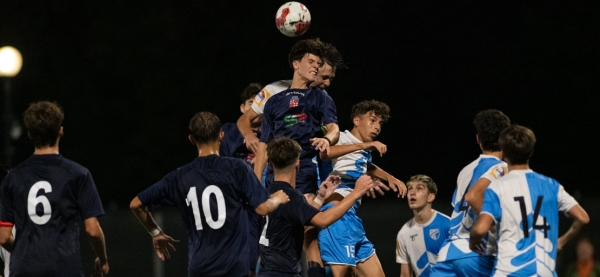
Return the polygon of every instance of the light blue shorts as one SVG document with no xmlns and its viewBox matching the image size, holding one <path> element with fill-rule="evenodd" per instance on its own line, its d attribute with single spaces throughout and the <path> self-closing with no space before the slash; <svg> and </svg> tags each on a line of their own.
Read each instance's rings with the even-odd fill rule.
<svg viewBox="0 0 600 277">
<path fill-rule="evenodd" d="M 362 220 L 356 215 L 356 210 L 357 206 L 356 204 L 337 221 L 325 229 L 320 230 L 318 237 L 322 261 L 327 264 L 334 265 L 338 264 L 354 266 L 358 263 L 366 260 L 372 256 L 375 252 L 373 244 L 366 238 L 365 231 L 362 224 Z M 331 204 L 327 204 L 320 209 L 324 211 L 334 206 Z"/>
<path fill-rule="evenodd" d="M 451 277 L 487 277 L 491 276 L 495 261 L 495 256 L 476 256 L 474 257 L 467 257 L 449 261 L 439 262 L 433 265 L 430 276 Z"/>
</svg>

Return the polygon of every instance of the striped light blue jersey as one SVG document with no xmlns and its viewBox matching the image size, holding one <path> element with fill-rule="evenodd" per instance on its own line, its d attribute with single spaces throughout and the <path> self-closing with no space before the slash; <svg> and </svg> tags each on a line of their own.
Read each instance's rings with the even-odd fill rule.
<svg viewBox="0 0 600 277">
<path fill-rule="evenodd" d="M 493 217 L 497 226 L 498 238 L 498 254 L 493 276 L 557 276 L 555 269 L 558 240 L 559 211 L 566 212 L 579 203 L 565 191 L 562 185 L 553 179 L 529 170 L 512 170 L 502 178 L 492 182 L 486 190 L 481 214 L 487 214 Z"/>
<path fill-rule="evenodd" d="M 506 164 L 496 157 L 482 154 L 480 157 L 465 167 L 460 173 L 457 180 L 457 187 L 454 193 L 452 201 L 453 211 L 451 217 L 451 224 L 450 235 L 444 243 L 438 255 L 438 262 L 448 261 L 468 257 L 478 257 L 478 253 L 472 252 L 469 248 L 469 241 L 471 228 L 477 217 L 474 211 L 469 208 L 468 204 L 465 200 L 465 196 L 472 185 L 482 178 L 486 178 L 492 181 L 502 175 Z M 491 234 L 486 237 L 488 244 L 486 255 L 494 255 L 496 250 L 495 247 L 495 237 Z"/>
<path fill-rule="evenodd" d="M 434 211 L 432 218 L 426 224 L 418 224 L 413 218 L 405 224 L 398 233 L 396 241 L 396 262 L 402 264 L 410 264 L 416 276 L 425 277 L 430 275 L 431 266 L 436 263 L 437 255 L 445 239 L 449 236 L 450 222 L 450 218 L 444 214 Z"/>
</svg>

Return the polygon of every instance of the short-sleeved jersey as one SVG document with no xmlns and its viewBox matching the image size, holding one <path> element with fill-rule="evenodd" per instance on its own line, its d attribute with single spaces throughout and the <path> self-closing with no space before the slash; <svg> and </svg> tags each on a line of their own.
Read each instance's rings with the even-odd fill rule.
<svg viewBox="0 0 600 277">
<path fill-rule="evenodd" d="M 305 197 L 286 182 L 276 181 L 269 185 L 268 192 L 273 193 L 279 190 L 283 190 L 289 197 L 290 201 L 267 216 L 266 239 L 261 240 L 261 244 L 266 245 L 261 250 L 261 256 L 259 276 L 299 276 L 301 271 L 300 262 L 304 237 L 304 226 L 310 225 L 310 221 L 319 211 L 308 203 Z"/>
<path fill-rule="evenodd" d="M 197 158 L 190 163 L 168 174 L 158 182 L 142 192 L 137 196 L 142 203 L 153 210 L 163 204 L 169 204 L 177 207 L 187 228 L 188 240 L 188 276 L 242 276 L 248 274 L 248 267 L 247 258 L 250 254 L 250 244 L 245 243 L 248 239 L 248 230 L 250 225 L 248 214 L 244 209 L 246 203 L 254 209 L 269 199 L 269 194 L 259 183 L 250 167 L 239 159 L 210 155 Z"/>
<path fill-rule="evenodd" d="M 472 225 L 476 222 L 477 216 L 465 200 L 465 196 L 472 185 L 482 178 L 486 178 L 491 181 L 499 177 L 503 174 L 506 164 L 496 157 L 482 154 L 480 157 L 465 167 L 459 174 L 457 181 L 457 185 L 452 200 L 453 211 L 451 217 L 452 226 L 450 231 L 451 235 L 447 238 L 438 255 L 438 262 L 449 261 L 461 258 L 470 257 L 477 257 L 480 255 L 469 250 L 469 242 Z M 487 247 L 486 255 L 495 255 L 496 250 L 495 245 L 495 236 L 490 233 L 486 237 Z"/>
<path fill-rule="evenodd" d="M 264 87 L 255 97 L 253 103 L 251 107 L 253 111 L 260 115 L 264 114 L 264 108 L 267 101 L 270 97 L 282 91 L 287 90 L 291 86 L 292 80 L 281 80 L 272 83 Z"/>
<path fill-rule="evenodd" d="M 566 212 L 579 203 L 565 191 L 562 185 L 553 179 L 529 170 L 512 170 L 502 178 L 492 182 L 485 192 L 484 203 L 480 214 L 489 214 L 495 221 L 499 235 L 497 260 L 493 276 L 556 276 L 555 267 L 558 242 L 559 220 L 559 211 Z"/>
<path fill-rule="evenodd" d="M 81 221 L 93 217 L 97 217 L 104 214 L 103 208 L 90 172 L 84 167 L 58 154 L 49 155 L 33 155 L 10 171 L 2 183 L 2 193 L 0 221 L 13 223 L 16 230 L 14 249 L 11 255 L 10 271 L 13 276 L 83 276 L 79 243 L 80 227 Z"/>
<path fill-rule="evenodd" d="M 311 144 L 310 139 L 316 136 L 317 132 L 321 132 L 321 124 L 337 123 L 336 108 L 330 96 L 329 96 L 319 88 L 313 87 L 305 89 L 288 89 L 272 96 L 269 101 L 265 104 L 263 118 L 260 142 L 267 143 L 275 137 L 286 136 L 298 142 L 302 148 L 300 159 L 311 159 L 316 156 L 316 151 Z"/>
<path fill-rule="evenodd" d="M 413 218 L 405 224 L 398 233 L 396 243 L 396 262 L 402 264 L 409 264 L 417 276 L 430 276 L 431 266 L 436 263 L 438 253 L 444 240 L 449 236 L 450 221 L 449 217 L 436 211 L 432 217 L 426 224 L 419 224 Z"/>
<path fill-rule="evenodd" d="M 238 158 L 244 160 L 247 164 L 251 165 L 255 154 L 248 150 L 245 144 L 244 138 L 241 135 L 235 123 L 227 123 L 222 126 L 221 130 L 224 132 L 224 137 L 222 141 L 221 139 L 219 150 L 219 155 L 223 157 L 229 157 Z M 254 134 L 258 137 L 260 137 L 260 131 L 254 131 Z"/>
<path fill-rule="evenodd" d="M 340 176 L 342 183 L 335 191 L 335 192 L 345 197 L 353 191 L 356 181 L 367 172 L 367 168 L 372 162 L 371 150 L 358 150 L 331 160 L 333 169 L 331 174 Z M 340 136 L 337 145 L 345 145 L 363 143 L 349 131 L 347 130 L 343 132 L 340 132 Z M 356 204 L 360 206 L 360 198 Z"/>
</svg>

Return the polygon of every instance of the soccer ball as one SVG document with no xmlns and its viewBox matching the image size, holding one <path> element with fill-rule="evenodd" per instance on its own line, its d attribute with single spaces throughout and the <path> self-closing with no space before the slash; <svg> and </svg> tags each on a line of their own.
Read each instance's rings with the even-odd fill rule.
<svg viewBox="0 0 600 277">
<path fill-rule="evenodd" d="M 276 25 L 280 32 L 285 35 L 289 37 L 297 37 L 302 35 L 309 29 L 311 21 L 311 16 L 309 10 L 301 3 L 292 1 L 284 4 L 279 8 L 276 14 Z"/>
</svg>

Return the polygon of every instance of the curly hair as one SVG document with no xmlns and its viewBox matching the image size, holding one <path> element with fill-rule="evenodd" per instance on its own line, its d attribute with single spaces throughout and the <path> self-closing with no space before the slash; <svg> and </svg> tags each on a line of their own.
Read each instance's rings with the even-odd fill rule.
<svg viewBox="0 0 600 277">
<path fill-rule="evenodd" d="M 325 43 L 323 48 L 323 52 L 321 57 L 324 63 L 326 63 L 330 65 L 335 70 L 339 68 L 344 68 L 345 66 L 341 53 L 338 51 L 336 47 L 329 43 Z"/>
<path fill-rule="evenodd" d="M 500 149 L 502 150 L 502 154 L 509 164 L 514 165 L 518 165 L 527 164 L 530 158 L 533 154 L 534 147 L 536 142 L 536 137 L 531 129 L 515 124 L 506 128 L 500 133 L 499 140 Z"/>
<path fill-rule="evenodd" d="M 62 109 L 56 102 L 40 101 L 41 102 L 32 103 L 24 113 L 23 116 L 24 123 L 28 132 L 29 137 L 33 140 L 35 148 L 51 147 L 55 145 L 64 119 L 64 114 Z"/>
<path fill-rule="evenodd" d="M 350 120 L 351 118 L 351 122 L 355 117 L 372 112 L 374 114 L 381 117 L 383 123 L 387 122 L 390 117 L 389 112 L 390 114 L 390 109 L 388 105 L 382 102 L 375 100 L 366 100 L 353 105 Z"/>
<path fill-rule="evenodd" d="M 252 99 L 261 91 L 262 87 L 263 86 L 259 83 L 250 83 L 244 90 L 241 94 L 240 97 L 240 104 L 245 104 L 246 101 Z"/>
<path fill-rule="evenodd" d="M 420 182 L 426 185 L 428 189 L 429 193 L 433 193 L 433 194 L 437 195 L 438 189 L 436 184 L 432 179 L 432 178 L 426 175 L 418 174 L 420 175 L 415 175 L 411 177 L 410 178 L 406 183 L 407 185 L 412 182 Z"/>
<path fill-rule="evenodd" d="M 323 57 L 324 48 L 325 44 L 318 38 L 313 39 L 307 39 L 298 41 L 292 48 L 289 54 L 289 65 L 293 70 L 293 61 L 298 61 L 302 59 L 306 54 L 312 54 L 321 58 Z"/>
<path fill-rule="evenodd" d="M 483 149 L 489 151 L 500 151 L 498 140 L 500 132 L 510 125 L 510 120 L 505 114 L 498 110 L 492 109 L 487 109 L 489 110 L 480 111 L 476 116 L 473 123 L 477 131 L 478 137 Z"/>
<path fill-rule="evenodd" d="M 267 153 L 269 160 L 275 169 L 283 169 L 291 165 L 299 159 L 300 154 L 302 150 L 299 144 L 295 141 L 287 137 L 283 136 L 279 136 L 268 143 L 267 148 Z"/>
<path fill-rule="evenodd" d="M 219 139 L 221 128 L 221 122 L 217 116 L 209 112 L 197 112 L 191 119 L 189 123 L 189 130 L 192 136 L 197 144 L 205 144 Z"/>
</svg>

